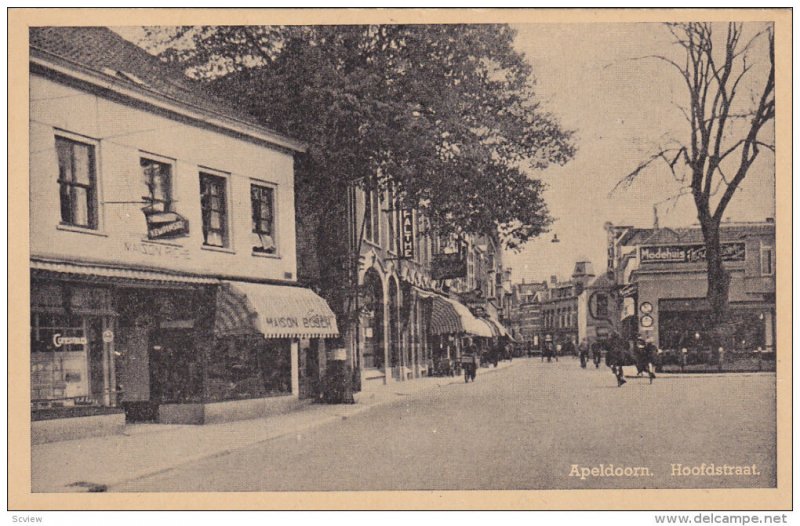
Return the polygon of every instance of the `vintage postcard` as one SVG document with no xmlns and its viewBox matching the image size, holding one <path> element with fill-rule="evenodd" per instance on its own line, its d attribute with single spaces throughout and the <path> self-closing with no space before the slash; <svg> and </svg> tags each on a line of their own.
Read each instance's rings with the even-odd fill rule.
<svg viewBox="0 0 800 526">
<path fill-rule="evenodd" d="M 10 261 L 10 509 L 788 509 L 791 505 L 791 10 L 785 9 L 703 10 L 410 10 L 11 9 L 9 13 Z"/>
</svg>

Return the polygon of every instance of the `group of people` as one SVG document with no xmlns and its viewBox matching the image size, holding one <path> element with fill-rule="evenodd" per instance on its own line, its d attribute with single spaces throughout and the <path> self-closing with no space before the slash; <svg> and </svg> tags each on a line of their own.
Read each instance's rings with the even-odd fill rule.
<svg viewBox="0 0 800 526">
<path fill-rule="evenodd" d="M 606 364 L 611 369 L 615 376 L 619 388 L 626 383 L 623 373 L 623 366 L 635 365 L 637 369 L 637 375 L 647 372 L 651 384 L 656 377 L 655 368 L 658 358 L 658 351 L 651 338 L 645 339 L 639 336 L 632 344 L 620 337 L 619 333 L 613 332 L 607 343 Z"/>
<path fill-rule="evenodd" d="M 651 384 L 655 378 L 655 367 L 658 360 L 658 351 L 651 338 L 646 339 L 639 337 L 633 342 L 624 339 L 615 331 L 607 340 L 596 340 L 590 345 L 587 338 L 583 338 L 577 348 L 577 354 L 582 368 L 586 368 L 591 358 L 595 368 L 599 368 L 604 352 L 606 365 L 611 369 L 620 387 L 626 383 L 623 372 L 623 366 L 636 366 L 638 376 L 647 373 Z M 560 354 L 570 355 L 575 354 L 575 345 L 569 340 L 563 344 L 554 345 L 551 338 L 546 338 L 542 350 L 542 361 L 546 360 L 550 362 L 553 358 L 557 361 Z"/>
</svg>

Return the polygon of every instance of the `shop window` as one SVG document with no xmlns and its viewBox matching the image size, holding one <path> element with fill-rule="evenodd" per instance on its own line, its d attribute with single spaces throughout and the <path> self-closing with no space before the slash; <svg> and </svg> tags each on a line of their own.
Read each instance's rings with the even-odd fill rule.
<svg viewBox="0 0 800 526">
<path fill-rule="evenodd" d="M 92 229 L 97 229 L 97 191 L 95 150 L 94 146 L 62 137 L 55 137 L 58 158 L 61 222 L 62 224 Z"/>
<path fill-rule="evenodd" d="M 211 357 L 208 366 L 208 401 L 219 401 L 254 398 L 291 393 L 291 356 L 289 339 L 265 339 L 261 336 L 243 336 L 216 339 L 216 348 Z"/>
<path fill-rule="evenodd" d="M 258 238 L 259 244 L 252 247 L 253 253 L 271 254 L 275 254 L 277 250 L 275 239 L 275 211 L 274 188 L 262 185 L 252 184 L 251 189 L 252 223 L 252 231 Z"/>
<path fill-rule="evenodd" d="M 774 274 L 774 256 L 773 247 L 769 246 L 761 246 L 761 274 L 764 276 L 770 276 Z"/>
<path fill-rule="evenodd" d="M 144 182 L 148 192 L 143 198 L 147 204 L 147 211 L 152 212 L 167 212 L 172 211 L 172 168 L 171 164 L 142 157 L 140 161 Z"/>
<path fill-rule="evenodd" d="M 59 407 L 91 404 L 90 396 L 89 371 L 87 365 L 88 342 L 83 317 L 34 313 L 31 316 L 31 400 L 33 408 Z"/>
<path fill-rule="evenodd" d="M 205 173 L 200 173 L 200 183 L 202 218 L 204 245 L 216 247 L 228 247 L 228 225 L 226 199 L 226 178 Z"/>
</svg>

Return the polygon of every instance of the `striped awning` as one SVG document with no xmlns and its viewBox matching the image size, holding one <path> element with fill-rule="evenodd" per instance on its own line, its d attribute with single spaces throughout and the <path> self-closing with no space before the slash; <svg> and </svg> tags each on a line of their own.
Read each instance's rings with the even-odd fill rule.
<svg viewBox="0 0 800 526">
<path fill-rule="evenodd" d="M 214 331 L 219 336 L 245 335 L 260 334 L 268 338 L 320 338 L 337 337 L 339 333 L 335 316 L 325 300 L 309 289 L 290 286 L 224 281 L 218 287 Z"/>
<path fill-rule="evenodd" d="M 497 336 L 502 337 L 506 337 L 511 338 L 510 334 L 500 321 L 494 317 L 490 315 L 487 321 L 492 325 L 494 330 L 497 332 Z"/>
<path fill-rule="evenodd" d="M 32 258 L 29 263 L 33 277 L 45 277 L 49 274 L 69 277 L 82 280 L 100 282 L 126 283 L 149 282 L 164 284 L 211 285 L 219 284 L 219 280 L 214 278 L 174 272 L 156 270 L 118 267 L 93 264 L 73 263 Z"/>
<path fill-rule="evenodd" d="M 498 337 L 502 336 L 499 326 L 500 325 L 490 318 L 481 318 L 481 320 L 489 326 L 492 333 L 493 337 Z"/>
<path fill-rule="evenodd" d="M 486 323 L 472 315 L 468 308 L 459 302 L 434 294 L 417 291 L 421 296 L 430 298 L 432 302 L 430 331 L 434 335 L 464 333 L 482 337 L 492 337 L 492 331 Z"/>
</svg>

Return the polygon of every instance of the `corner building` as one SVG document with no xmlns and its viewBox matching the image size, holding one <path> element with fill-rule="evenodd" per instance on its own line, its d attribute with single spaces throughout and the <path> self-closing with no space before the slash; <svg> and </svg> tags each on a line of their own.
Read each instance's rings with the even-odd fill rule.
<svg viewBox="0 0 800 526">
<path fill-rule="evenodd" d="M 662 349 L 679 349 L 683 347 L 706 346 L 709 333 L 710 306 L 707 300 L 707 269 L 702 234 L 699 227 L 649 229 L 607 224 L 609 267 L 620 288 L 621 331 L 627 339 L 639 334 L 652 337 Z M 772 219 L 762 222 L 720 224 L 720 234 L 725 268 L 730 273 L 729 301 L 733 330 L 731 336 L 735 350 L 754 350 L 758 348 L 775 352 L 775 317 L 776 299 L 775 276 L 775 225 Z"/>
<path fill-rule="evenodd" d="M 85 435 L 120 425 L 124 420 L 172 423 L 205 423 L 267 415 L 293 406 L 315 383 L 314 368 L 300 365 L 319 362 L 325 339 L 339 335 L 336 319 L 326 302 L 310 290 L 298 286 L 296 278 L 293 154 L 303 151 L 304 145 L 264 128 L 223 101 L 213 98 L 178 72 L 106 28 L 31 28 L 30 35 L 30 134 L 31 402 L 34 442 Z"/>
</svg>

